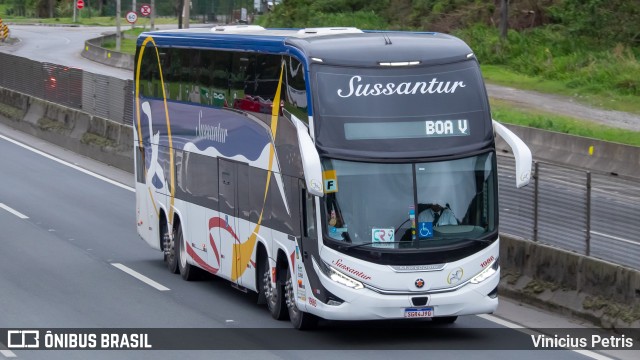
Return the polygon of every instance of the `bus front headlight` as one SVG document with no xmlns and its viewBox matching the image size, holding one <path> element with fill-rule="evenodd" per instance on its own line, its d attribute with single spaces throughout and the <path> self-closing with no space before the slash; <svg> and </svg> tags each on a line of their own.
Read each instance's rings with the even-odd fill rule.
<svg viewBox="0 0 640 360">
<path fill-rule="evenodd" d="M 364 288 L 362 283 L 343 274 L 338 271 L 330 266 L 327 266 L 327 274 L 329 278 L 336 282 L 348 287 L 355 289 L 360 289 Z"/>
<path fill-rule="evenodd" d="M 478 284 L 484 281 L 489 278 L 497 272 L 499 268 L 499 258 L 497 258 L 487 268 L 483 270 L 479 273 L 473 278 L 472 278 L 470 282 L 474 284 Z"/>
<path fill-rule="evenodd" d="M 340 272 L 323 261 L 317 261 L 313 258 L 313 262 L 316 268 L 333 281 L 350 288 L 355 289 L 363 289 L 364 287 L 363 283 L 344 274 Z"/>
</svg>

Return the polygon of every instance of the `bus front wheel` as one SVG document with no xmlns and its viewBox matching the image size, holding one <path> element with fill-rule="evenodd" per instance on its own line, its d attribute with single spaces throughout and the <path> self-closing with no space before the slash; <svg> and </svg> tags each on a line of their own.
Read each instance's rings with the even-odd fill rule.
<svg viewBox="0 0 640 360">
<path fill-rule="evenodd" d="M 294 292 L 294 286 L 290 269 L 287 273 L 287 278 L 285 288 L 286 298 L 286 302 L 288 309 L 289 317 L 293 325 L 296 329 L 303 330 L 311 329 L 317 327 L 318 318 L 314 315 L 303 311 L 298 308 L 295 297 Z"/>
</svg>

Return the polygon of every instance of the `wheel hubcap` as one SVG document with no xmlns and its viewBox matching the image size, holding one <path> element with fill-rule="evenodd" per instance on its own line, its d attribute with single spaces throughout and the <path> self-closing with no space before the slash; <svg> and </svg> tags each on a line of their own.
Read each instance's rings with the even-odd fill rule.
<svg viewBox="0 0 640 360">
<path fill-rule="evenodd" d="M 178 240 L 178 241 L 182 242 L 179 244 L 181 245 L 180 250 L 180 263 L 182 268 L 185 268 L 186 266 L 186 247 L 182 240 L 182 239 L 181 235 Z"/>
<path fill-rule="evenodd" d="M 263 279 L 263 290 L 269 306 L 270 308 L 274 308 L 276 303 L 277 299 L 274 299 L 274 290 L 272 286 L 270 277 L 270 273 L 269 269 L 267 269 L 264 274 Z"/>
<path fill-rule="evenodd" d="M 285 286 L 286 304 L 290 311 L 290 313 L 293 317 L 297 317 L 299 311 L 295 302 L 295 298 L 293 292 L 293 280 L 290 276 Z"/>
</svg>

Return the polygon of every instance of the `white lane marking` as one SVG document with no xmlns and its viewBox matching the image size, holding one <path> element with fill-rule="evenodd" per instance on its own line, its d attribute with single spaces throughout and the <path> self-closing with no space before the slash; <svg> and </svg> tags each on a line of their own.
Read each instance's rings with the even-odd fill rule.
<svg viewBox="0 0 640 360">
<path fill-rule="evenodd" d="M 9 212 L 22 219 L 28 219 L 29 217 L 14 209 L 2 203 L 0 203 L 0 208 L 1 208 Z"/>
<path fill-rule="evenodd" d="M 606 234 L 593 231 L 590 231 L 591 234 L 593 234 L 608 238 L 619 241 L 624 242 L 635 245 L 640 245 L 640 243 L 635 241 L 630 240 Z"/>
<path fill-rule="evenodd" d="M 1 354 L 6 358 L 13 358 L 17 357 L 17 355 L 11 351 L 9 350 L 0 350 L 0 354 Z"/>
<path fill-rule="evenodd" d="M 98 174 L 80 167 L 76 165 L 60 159 L 53 156 L 44 152 L 12 139 L 0 134 L 0 138 L 10 142 L 23 148 L 45 157 L 49 159 L 57 162 L 94 177 L 107 182 L 111 184 L 132 192 L 136 192 L 134 188 L 128 186 L 113 180 Z"/>
<path fill-rule="evenodd" d="M 6 346 L 1 342 L 0 343 L 0 354 L 1 354 L 6 358 L 14 358 L 18 356 L 10 350 L 8 350 Z"/>
<path fill-rule="evenodd" d="M 533 329 L 526 328 L 521 325 L 502 319 L 492 315 L 484 314 L 480 314 L 476 316 L 495 323 L 499 325 L 503 326 L 523 332 L 530 334 L 531 333 L 541 333 Z M 590 350 L 575 349 L 565 349 L 567 350 L 575 352 L 587 357 L 597 360 L 614 360 L 614 359 Z"/>
<path fill-rule="evenodd" d="M 138 279 L 143 282 L 155 288 L 160 291 L 166 291 L 170 290 L 170 289 L 151 279 L 122 264 L 118 263 L 112 263 L 113 266 Z"/>
</svg>

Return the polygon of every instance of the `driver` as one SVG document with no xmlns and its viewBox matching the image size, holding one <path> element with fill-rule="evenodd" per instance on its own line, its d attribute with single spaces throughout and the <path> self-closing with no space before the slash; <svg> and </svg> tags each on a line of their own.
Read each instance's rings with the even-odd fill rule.
<svg viewBox="0 0 640 360">
<path fill-rule="evenodd" d="M 458 221 L 453 212 L 448 205 L 442 200 L 438 199 L 433 201 L 427 205 L 427 208 L 419 213 L 418 218 L 418 222 L 431 222 L 433 226 L 454 225 L 458 225 Z"/>
</svg>

